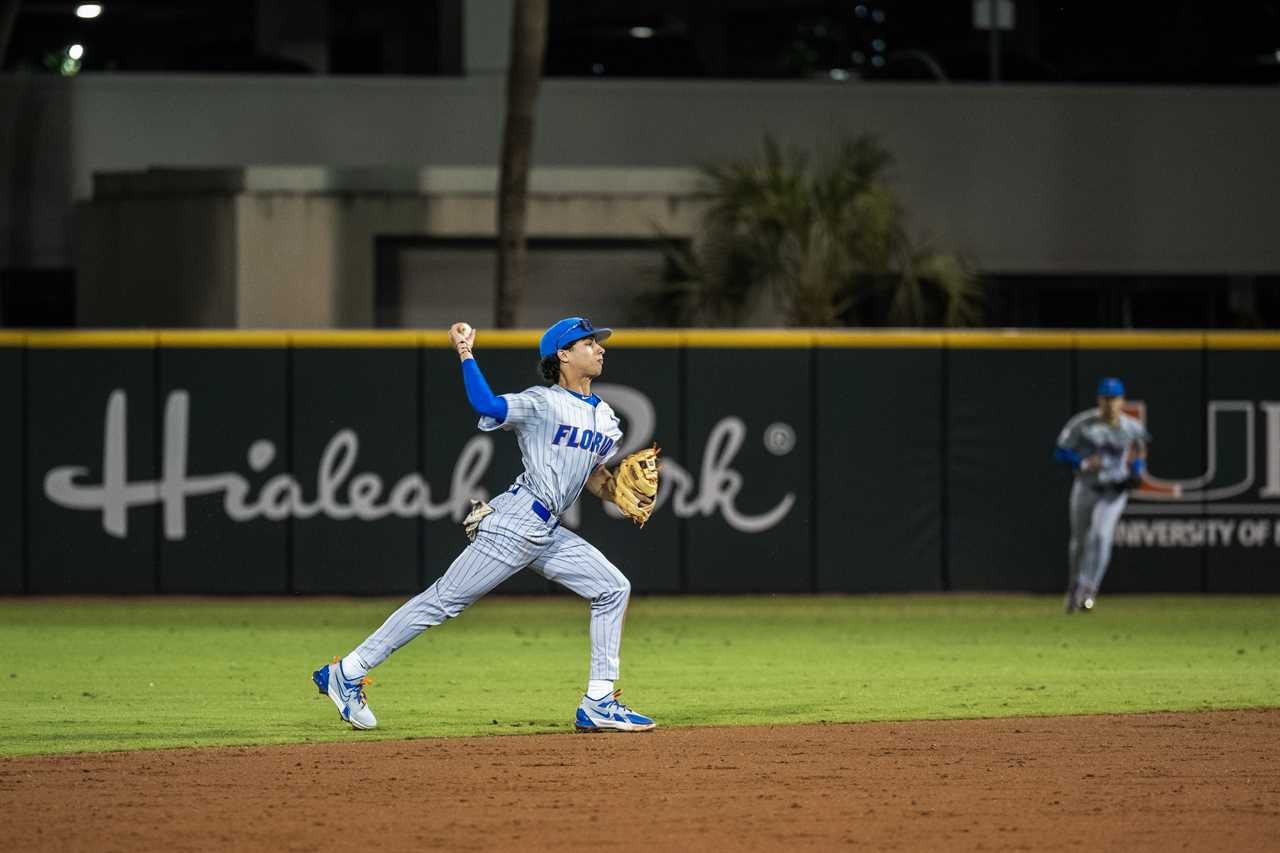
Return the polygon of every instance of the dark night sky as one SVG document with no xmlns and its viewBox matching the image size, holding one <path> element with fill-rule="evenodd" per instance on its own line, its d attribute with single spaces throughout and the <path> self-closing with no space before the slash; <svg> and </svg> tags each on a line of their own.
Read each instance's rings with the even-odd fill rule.
<svg viewBox="0 0 1280 853">
<path fill-rule="evenodd" d="M 931 79 L 939 72 L 954 80 L 985 80 L 988 74 L 987 33 L 973 29 L 971 0 L 926 3 L 889 0 L 552 0 L 547 72 L 554 76 L 722 77 L 735 78 L 830 77 L 832 69 L 851 79 Z M 1019 0 L 1016 30 L 1003 36 L 1002 75 L 1007 80 L 1041 82 L 1106 82 L 1276 85 L 1280 77 L 1280 0 L 1192 0 L 1101 2 L 1094 0 Z M 64 0 L 24 0 L 5 67 L 53 70 L 70 43 L 85 44 L 84 70 L 310 72 L 311 68 L 260 43 L 254 0 L 103 0 L 107 11 L 96 21 L 77 21 Z M 461 0 L 327 0 L 313 4 L 323 12 L 329 72 L 352 74 L 459 74 L 458 46 Z M 653 33 L 649 38 L 634 38 L 631 30 L 642 25 Z"/>
</svg>

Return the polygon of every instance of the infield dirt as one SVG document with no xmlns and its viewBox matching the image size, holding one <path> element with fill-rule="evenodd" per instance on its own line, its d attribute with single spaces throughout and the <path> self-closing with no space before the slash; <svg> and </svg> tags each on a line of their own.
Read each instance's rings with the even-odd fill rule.
<svg viewBox="0 0 1280 853">
<path fill-rule="evenodd" d="M 25 757 L 0 761 L 0 788 L 8 819 L 5 836 L 23 850 L 206 850 L 429 849 L 452 850 L 820 850 L 847 848 L 894 850 L 1274 850 L 1280 847 L 1280 709 L 1207 713 L 661 730 L 641 735 L 546 735 L 361 742 L 285 747 L 204 749 Z"/>
</svg>

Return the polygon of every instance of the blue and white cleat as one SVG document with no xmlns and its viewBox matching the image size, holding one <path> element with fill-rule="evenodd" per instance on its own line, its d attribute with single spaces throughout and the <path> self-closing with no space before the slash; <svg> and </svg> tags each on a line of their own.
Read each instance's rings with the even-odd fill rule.
<svg viewBox="0 0 1280 853">
<path fill-rule="evenodd" d="M 638 713 L 618 701 L 621 689 L 602 699 L 594 700 L 584 696 L 579 708 L 576 713 L 575 727 L 578 732 L 607 732 L 611 731 L 632 732 L 652 731 L 657 725 L 652 719 Z"/>
<path fill-rule="evenodd" d="M 321 694 L 326 694 L 335 703 L 343 720 L 350 724 L 353 729 L 364 730 L 374 729 L 377 725 L 377 719 L 368 707 L 364 687 L 372 682 L 366 677 L 356 681 L 348 681 L 342 675 L 340 667 L 340 658 L 335 657 L 332 664 L 328 664 L 313 672 L 312 679 Z"/>
</svg>

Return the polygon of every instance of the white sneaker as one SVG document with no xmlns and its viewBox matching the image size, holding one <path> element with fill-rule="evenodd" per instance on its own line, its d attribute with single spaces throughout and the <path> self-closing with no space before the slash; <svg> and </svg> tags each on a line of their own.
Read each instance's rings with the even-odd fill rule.
<svg viewBox="0 0 1280 853">
<path fill-rule="evenodd" d="M 652 730 L 657 726 L 652 719 L 638 713 L 617 701 L 622 692 L 618 690 L 600 700 L 594 700 L 584 696 L 575 716 L 575 727 L 578 732 L 604 732 L 608 731 L 639 732 Z"/>
<path fill-rule="evenodd" d="M 367 705 L 364 687 L 372 682 L 368 677 L 355 681 L 347 681 L 341 673 L 340 658 L 335 657 L 332 664 L 328 664 L 313 672 L 312 678 L 321 694 L 327 694 L 337 707 L 343 720 L 349 723 L 354 729 L 367 730 L 377 728 L 377 719 Z"/>
</svg>

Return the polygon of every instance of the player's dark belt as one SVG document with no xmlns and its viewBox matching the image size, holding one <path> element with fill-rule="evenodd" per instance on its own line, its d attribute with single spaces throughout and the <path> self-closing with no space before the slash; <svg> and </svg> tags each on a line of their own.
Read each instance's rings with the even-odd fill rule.
<svg viewBox="0 0 1280 853">
<path fill-rule="evenodd" d="M 1128 492 L 1128 487 L 1123 483 L 1099 483 L 1095 484 L 1084 481 L 1084 485 L 1096 494 L 1107 496 L 1114 496 Z"/>
<path fill-rule="evenodd" d="M 554 516 L 537 498 L 534 498 L 530 506 L 531 511 L 542 520 L 545 524 L 551 524 L 551 529 L 554 530 L 560 523 L 557 517 L 553 525 L 551 522 Z M 513 495 L 518 494 L 521 488 L 517 483 L 508 492 Z"/>
</svg>

